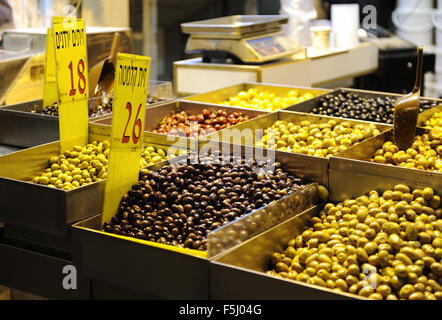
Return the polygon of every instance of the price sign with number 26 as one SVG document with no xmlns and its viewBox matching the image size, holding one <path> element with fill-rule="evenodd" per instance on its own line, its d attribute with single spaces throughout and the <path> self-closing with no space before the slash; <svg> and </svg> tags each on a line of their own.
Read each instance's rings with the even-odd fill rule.
<svg viewBox="0 0 442 320">
<path fill-rule="evenodd" d="M 116 72 L 114 83 L 114 96 L 110 151 L 109 160 L 108 175 L 106 185 L 103 212 L 103 222 L 109 220 L 116 212 L 122 195 L 128 191 L 132 185 L 138 181 L 139 165 L 143 144 L 143 138 L 149 71 L 150 65 L 150 58 L 141 56 L 120 53 L 117 55 Z"/>
</svg>

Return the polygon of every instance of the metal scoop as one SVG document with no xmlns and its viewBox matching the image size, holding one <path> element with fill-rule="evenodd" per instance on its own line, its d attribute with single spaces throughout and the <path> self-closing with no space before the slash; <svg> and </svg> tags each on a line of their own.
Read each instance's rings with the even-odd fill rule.
<svg viewBox="0 0 442 320">
<path fill-rule="evenodd" d="M 119 45 L 120 39 L 120 34 L 115 32 L 110 53 L 108 57 L 91 68 L 89 72 L 89 98 L 100 96 L 104 93 L 106 94 L 112 92 L 114 78 L 115 74 L 115 59 Z"/>
<path fill-rule="evenodd" d="M 421 45 L 418 49 L 418 55 L 416 73 L 416 78 L 414 88 L 411 93 L 399 99 L 395 102 L 394 119 L 394 128 L 393 130 L 394 142 L 400 150 L 405 150 L 411 147 L 415 136 L 420 104 L 420 94 L 422 82 L 423 56 L 423 48 Z"/>
</svg>

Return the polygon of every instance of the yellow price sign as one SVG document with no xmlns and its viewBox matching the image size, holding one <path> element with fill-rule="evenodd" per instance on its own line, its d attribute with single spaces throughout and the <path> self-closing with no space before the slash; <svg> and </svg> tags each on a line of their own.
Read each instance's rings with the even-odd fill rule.
<svg viewBox="0 0 442 320">
<path fill-rule="evenodd" d="M 110 150 L 102 218 L 102 223 L 108 221 L 117 211 L 121 198 L 130 188 L 134 184 L 138 182 L 139 166 L 143 146 L 144 126 L 148 84 L 148 80 L 150 65 L 150 58 L 141 56 L 119 53 L 117 56 L 115 80 L 114 83 L 114 96 Z"/>
<path fill-rule="evenodd" d="M 57 93 L 57 84 L 54 45 L 52 34 L 52 29 L 48 27 L 47 31 L 45 60 L 44 77 L 43 108 L 57 103 L 58 98 Z"/>
<path fill-rule="evenodd" d="M 55 56 L 59 118 L 60 138 L 62 151 L 69 149 L 74 145 L 84 145 L 88 143 L 88 105 L 87 56 L 86 31 L 83 19 L 77 19 L 74 17 L 53 17 L 52 33 Z"/>
</svg>

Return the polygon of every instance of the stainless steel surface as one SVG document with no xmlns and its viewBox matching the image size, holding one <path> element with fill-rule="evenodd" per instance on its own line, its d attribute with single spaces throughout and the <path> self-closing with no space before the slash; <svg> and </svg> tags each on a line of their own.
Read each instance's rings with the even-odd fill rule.
<svg viewBox="0 0 442 320">
<path fill-rule="evenodd" d="M 117 32 L 121 35 L 120 48 L 120 52 L 132 53 L 132 32 L 130 28 L 86 27 L 86 35 L 88 58 L 88 64 L 90 68 L 108 55 L 108 50 L 111 45 L 114 33 Z M 3 34 L 3 46 L 6 50 L 17 51 L 26 51 L 32 54 L 45 52 L 47 28 L 41 27 L 39 28 L 26 28 L 5 30 Z"/>
<path fill-rule="evenodd" d="M 151 96 L 161 98 L 165 100 L 168 99 L 172 99 L 174 98 L 173 91 L 173 87 L 172 82 L 168 81 L 159 81 L 151 80 L 150 82 L 149 80 L 148 92 Z"/>
<path fill-rule="evenodd" d="M 18 227 L 59 237 L 63 237 L 69 234 L 71 224 L 100 213 L 102 209 L 103 202 L 105 181 L 96 182 L 85 186 L 68 191 L 56 189 L 41 185 L 28 182 L 34 176 L 47 167 L 48 159 L 59 154 L 60 150 L 59 141 L 35 147 L 0 157 L 0 221 Z M 103 130 L 96 133 L 90 132 L 90 141 L 97 140 L 110 139 Z M 145 145 L 158 145 L 144 138 Z M 162 146 L 167 147 L 173 145 L 166 142 Z"/>
<path fill-rule="evenodd" d="M 392 139 L 392 130 L 368 140 L 340 154 L 330 158 L 329 180 L 330 182 L 330 196 L 333 201 L 340 201 L 358 196 L 366 193 L 372 190 L 385 190 L 393 187 L 397 184 L 402 183 L 409 185 L 411 187 L 432 187 L 436 193 L 442 194 L 441 173 L 415 169 L 405 168 L 390 165 L 375 163 L 369 161 L 377 149 L 381 148 L 384 142 Z M 418 128 L 416 134 L 423 134 L 426 130 Z"/>
<path fill-rule="evenodd" d="M 59 126 L 57 117 L 39 114 L 35 114 L 30 112 L 35 106 L 41 107 L 42 103 L 42 99 L 21 104 L 8 106 L 0 108 L 0 144 L 5 144 L 18 147 L 31 147 L 55 141 L 59 139 Z"/>
<path fill-rule="evenodd" d="M 252 88 L 261 91 L 268 91 L 273 93 L 279 96 L 285 96 L 292 90 L 297 90 L 302 95 L 308 93 L 312 93 L 316 95 L 320 95 L 332 92 L 332 90 L 328 89 L 293 86 L 276 85 L 261 83 L 249 82 L 239 84 L 220 89 L 214 90 L 206 93 L 189 96 L 181 98 L 181 100 L 192 101 L 216 104 L 220 104 L 225 101 L 229 98 L 234 96 L 242 91 L 246 91 Z M 285 109 L 288 110 L 294 107 L 292 106 Z M 307 103 L 311 100 L 306 100 L 308 101 L 302 103 Z M 300 109 L 295 111 L 301 111 Z M 298 106 L 299 104 L 293 105 Z"/>
<path fill-rule="evenodd" d="M 101 215 L 88 219 L 75 225 L 72 230 L 73 242 L 73 263 L 89 277 L 162 299 L 209 299 L 209 260 L 188 254 L 184 254 L 119 238 L 93 231 L 100 230 Z"/>
<path fill-rule="evenodd" d="M 275 252 L 282 252 L 290 239 L 294 238 L 302 232 L 308 225 L 311 218 L 319 213 L 321 207 L 315 206 L 295 216 L 234 248 L 214 258 L 211 262 L 211 299 L 277 299 L 281 300 L 296 299 L 355 299 L 359 297 L 343 293 L 339 294 L 326 288 L 295 281 L 266 275 L 265 271 L 270 270 L 270 255 Z"/>
<path fill-rule="evenodd" d="M 104 182 L 94 183 L 84 187 L 69 191 L 64 191 L 26 182 L 46 167 L 50 156 L 59 155 L 59 142 L 47 144 L 0 157 L 0 220 L 11 225 L 60 237 L 66 236 L 69 232 L 69 224 L 98 213 L 101 209 L 104 191 Z"/>
<path fill-rule="evenodd" d="M 45 254 L 40 253 L 17 246 L 1 242 L 0 245 L 0 253 L 3 263 L 0 264 L 0 283 L 6 286 L 50 299 L 71 300 L 85 300 L 90 299 L 90 279 L 85 276 L 82 270 L 76 270 L 76 282 L 77 288 L 74 290 L 66 290 L 63 286 L 63 281 L 66 276 L 63 272 L 64 267 L 73 264 L 70 260 L 60 258 Z"/>
<path fill-rule="evenodd" d="M 192 22 L 181 24 L 181 29 L 183 33 L 190 34 L 193 36 L 205 36 L 213 38 L 226 35 L 227 36 L 233 36 L 237 38 L 243 37 L 247 34 L 250 34 L 274 30 L 279 28 L 288 22 L 288 16 L 272 15 L 235 15 L 233 16 L 229 16 Z"/>
<path fill-rule="evenodd" d="M 19 53 L 10 51 L 0 50 L 0 73 L 2 76 L 0 79 L 0 104 L 3 104 L 5 99 L 12 84 L 15 83 L 20 75 L 26 67 L 31 57 L 29 54 L 23 53 Z"/>
<path fill-rule="evenodd" d="M 0 156 L 15 152 L 21 150 L 21 148 L 18 148 L 4 145 L 0 145 Z"/>
</svg>

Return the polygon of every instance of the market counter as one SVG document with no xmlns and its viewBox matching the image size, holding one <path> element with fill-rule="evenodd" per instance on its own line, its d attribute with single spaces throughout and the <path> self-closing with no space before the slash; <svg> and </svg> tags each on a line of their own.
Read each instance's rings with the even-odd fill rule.
<svg viewBox="0 0 442 320">
<path fill-rule="evenodd" d="M 347 50 L 331 52 L 321 56 L 317 56 L 301 60 L 294 60 L 286 58 L 260 65 L 244 65 L 209 63 L 203 63 L 201 58 L 196 58 L 174 62 L 174 83 L 177 96 L 181 96 L 201 93 L 244 82 L 264 82 L 276 84 L 291 85 L 310 87 L 320 87 L 335 82 L 371 73 L 378 69 L 378 48 L 370 43 L 362 43 L 358 46 Z"/>
</svg>

